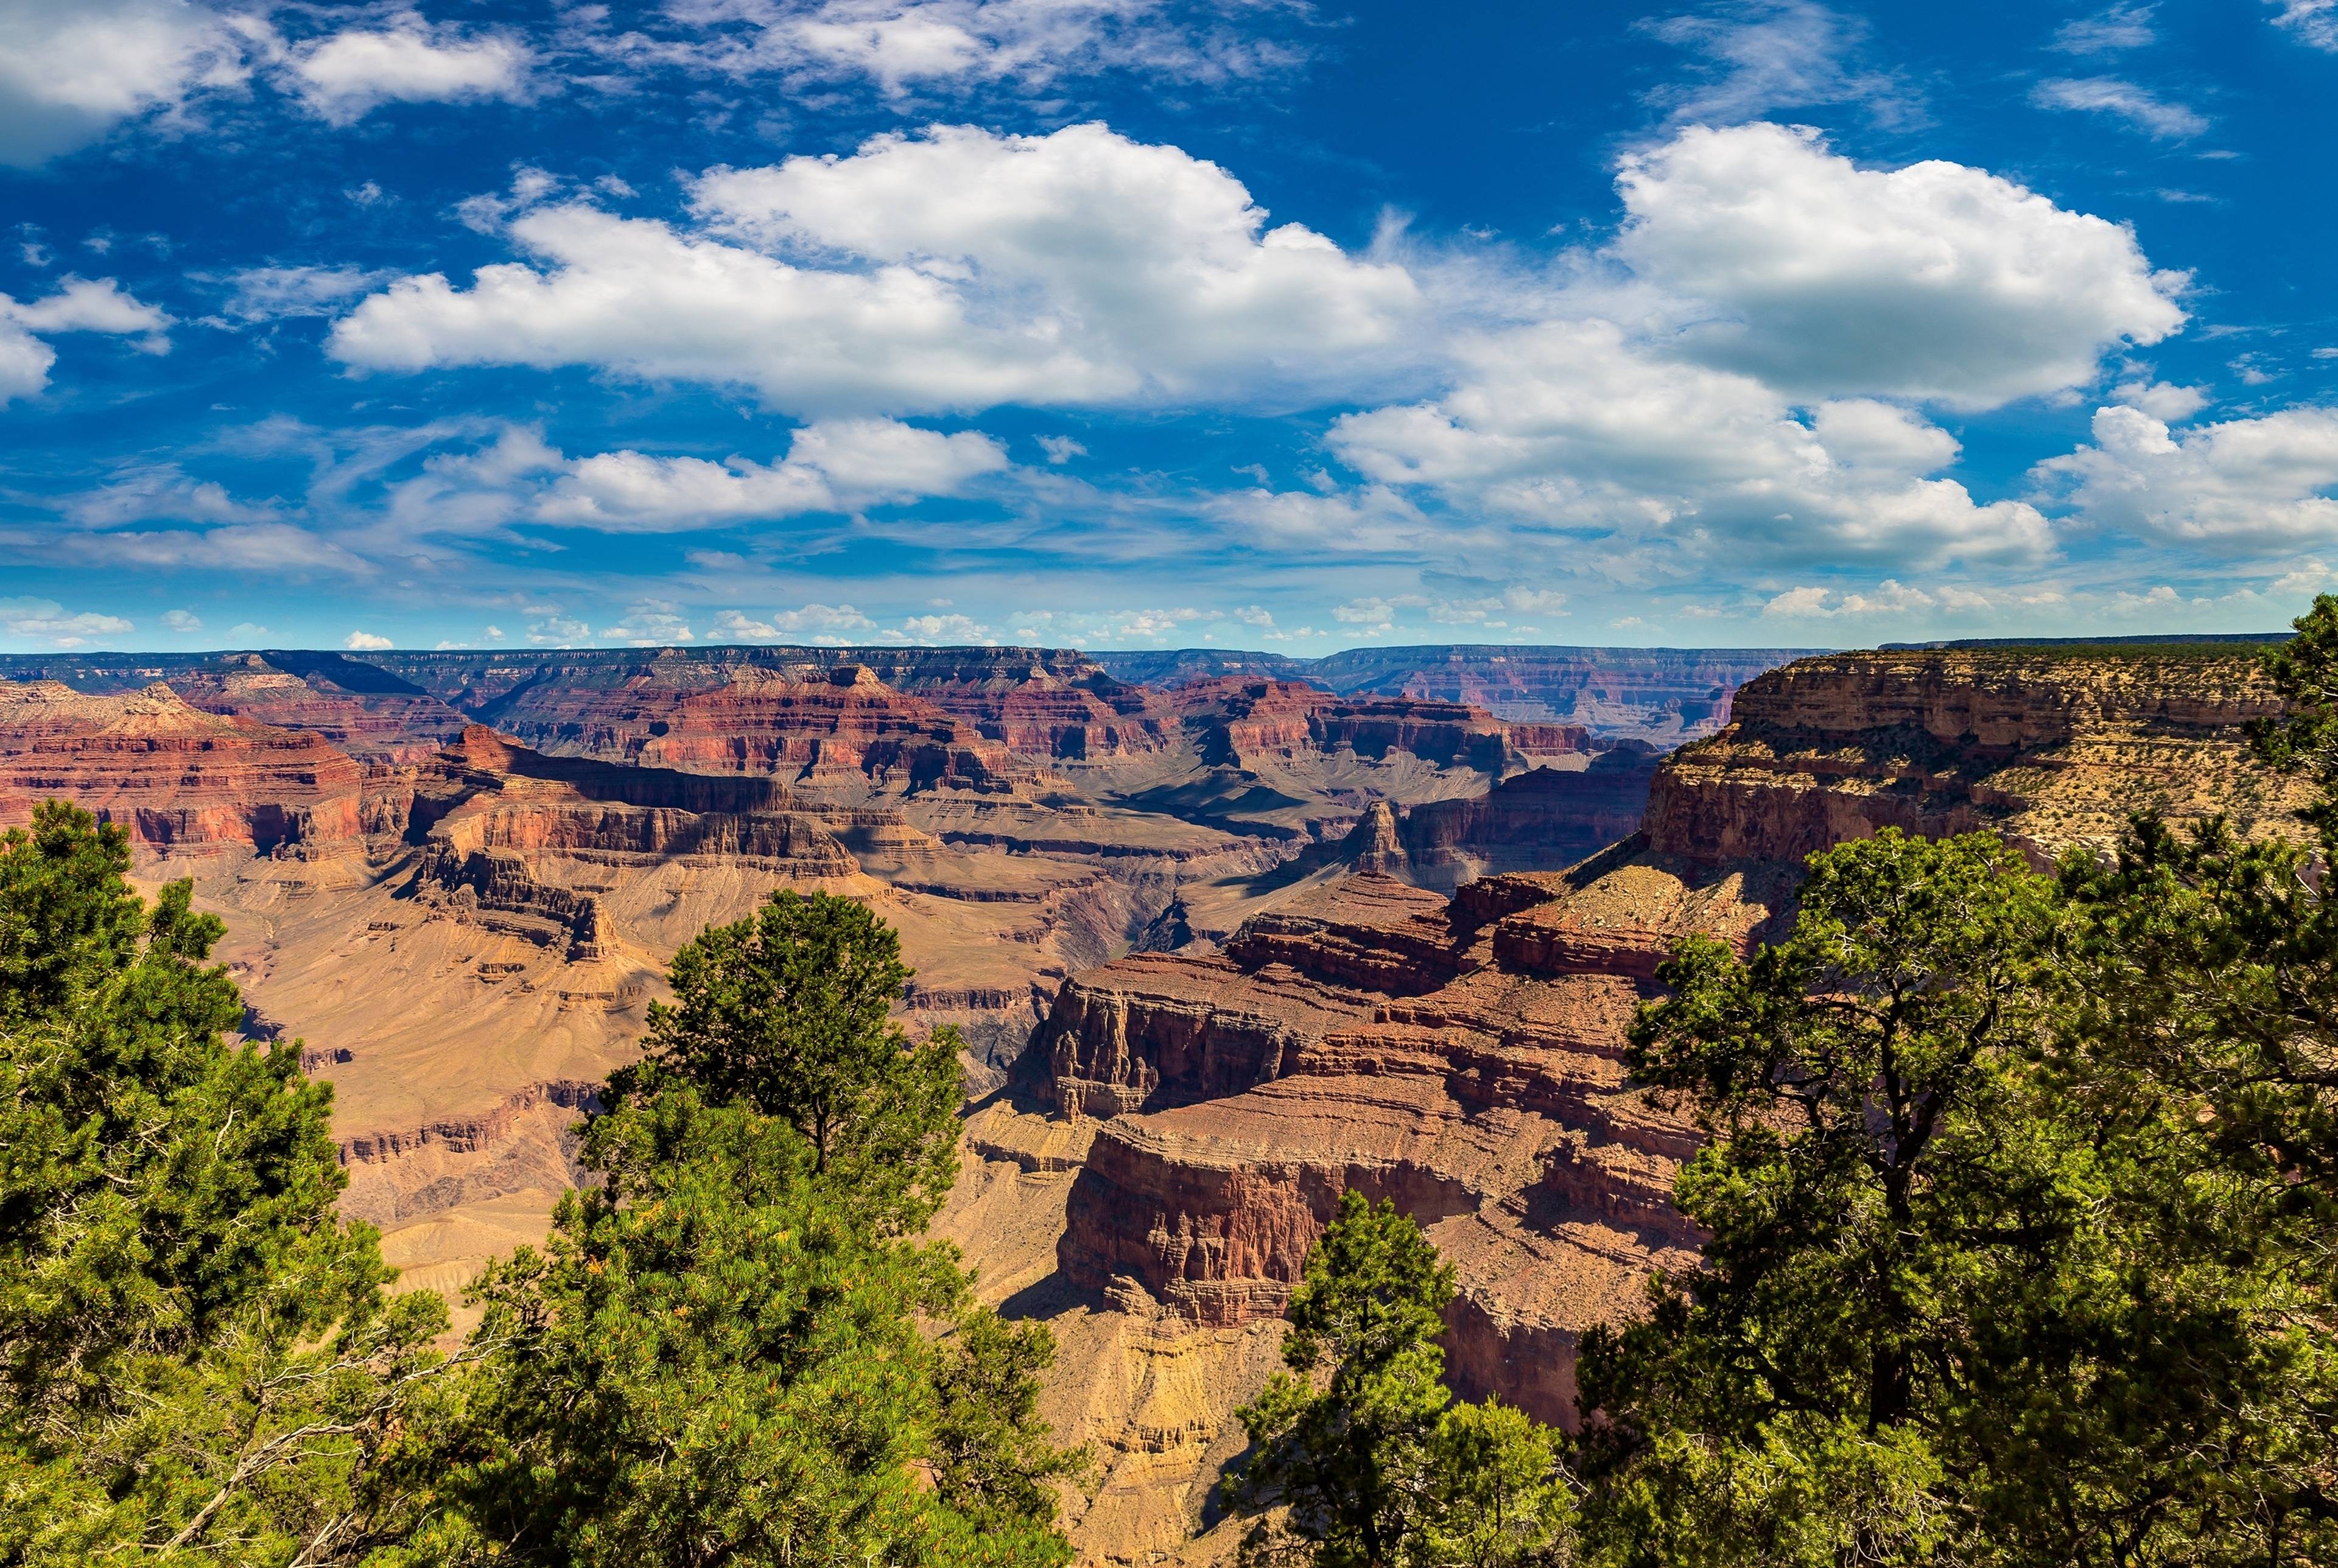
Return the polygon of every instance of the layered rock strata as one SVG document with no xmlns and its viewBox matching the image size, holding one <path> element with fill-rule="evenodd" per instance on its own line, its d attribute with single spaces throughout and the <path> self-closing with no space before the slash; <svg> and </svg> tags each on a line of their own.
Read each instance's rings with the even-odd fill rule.
<svg viewBox="0 0 2338 1568">
<path fill-rule="evenodd" d="M 2245 725 L 2279 710 L 2278 697 L 2248 652 L 2205 649 L 2103 651 L 1999 649 L 1893 652 L 1812 658 L 1756 679 L 1739 692 L 1731 726 L 1675 757 L 1655 781 L 1645 821 L 1653 848 L 1711 865 L 1761 858 L 1791 860 L 1888 825 L 1929 837 L 1993 828 L 2042 863 L 2073 844 L 2107 842 L 2133 811 L 2150 808 L 2178 820 L 2223 811 L 2245 829 L 2281 825 L 2301 799 L 2297 786 L 2258 770 L 2248 757 Z"/>
<path fill-rule="evenodd" d="M 1054 1101 L 1067 1116 L 1103 1117 L 1066 1199 L 1059 1276 L 1097 1299 L 1146 1301 L 1204 1331 L 1269 1320 L 1282 1309 L 1310 1247 L 1346 1189 L 1391 1198 L 1416 1216 L 1460 1274 L 1447 1340 L 1451 1379 L 1468 1393 L 1497 1392 L 1548 1419 L 1573 1420 L 1572 1348 L 1584 1328 L 1636 1312 L 1648 1270 L 1686 1263 L 1699 1239 L 1668 1200 L 1675 1171 L 1695 1145 L 1687 1125 L 1626 1082 L 1621 1061 L 1627 1026 L 1675 943 L 1697 932 L 1748 952 L 1788 919 L 1803 854 L 1888 825 L 1931 834 L 1989 825 L 2042 855 L 2068 843 L 2105 843 L 2129 806 L 2157 804 L 2179 816 L 2215 807 L 2275 826 L 2297 792 L 2248 762 L 2245 727 L 2271 703 L 2246 658 L 2050 657 L 1996 652 L 1842 656 L 1804 662 L 1747 686 L 1730 727 L 1655 773 L 1645 831 L 1562 872 L 1500 873 L 1466 885 L 1449 901 L 1379 875 L 1361 875 L 1257 915 L 1209 956 L 1138 956 L 1071 978 L 1041 1036 Z M 1449 812 L 1416 806 L 1403 827 Z M 1359 852 L 1390 856 L 1375 829 Z"/>
<path fill-rule="evenodd" d="M 311 855 L 349 849 L 361 841 L 363 771 L 356 762 L 316 735 L 199 710 L 160 682 L 135 693 L 89 697 L 54 681 L 0 682 L 0 827 L 25 822 L 45 798 L 65 798 L 124 828 L 143 845 L 157 849 L 241 848 L 265 853 Z"/>
</svg>

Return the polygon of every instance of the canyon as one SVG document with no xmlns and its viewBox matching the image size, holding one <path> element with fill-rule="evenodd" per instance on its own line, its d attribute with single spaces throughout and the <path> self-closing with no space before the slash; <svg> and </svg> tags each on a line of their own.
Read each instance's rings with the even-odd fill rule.
<svg viewBox="0 0 2338 1568">
<path fill-rule="evenodd" d="M 2037 860 L 2107 844 L 2137 807 L 2285 832 L 2301 792 L 2250 761 L 2245 727 L 2279 706 L 2245 648 L 1884 650 L 1881 652 L 1374 649 L 1309 662 L 1240 654 L 906 648 L 20 656 L 0 664 L 0 827 L 59 794 L 124 824 L 147 883 L 183 875 L 222 916 L 252 1035 L 299 1035 L 307 1068 L 334 1084 L 349 1212 L 378 1223 L 405 1286 L 457 1291 L 483 1259 L 535 1236 L 575 1170 L 575 1127 L 605 1072 L 629 1057 L 673 948 L 784 885 L 860 898 L 899 929 L 917 976 L 903 1005 L 911 1027 L 958 1026 L 969 1076 L 963 1177 L 939 1222 L 1005 1311 L 1047 1320 L 1060 1346 L 1045 1413 L 1097 1464 L 1072 1504 L 1075 1543 L 1088 1562 L 1201 1561 L 1228 1548 L 1213 1481 L 1243 1440 L 1233 1413 L 1274 1367 L 1288 1292 L 1342 1191 L 1390 1197 L 1417 1218 L 1459 1274 L 1446 1343 L 1451 1383 L 1572 1423 L 1574 1344 L 1586 1328 L 1635 1312 L 1649 1271 L 1692 1262 L 1700 1239 L 1668 1200 L 1691 1131 L 1625 1074 L 1625 1034 L 1672 943 L 1695 931 L 1749 951 L 1788 922 L 1804 855 L 1887 826 L 1925 834 L 1994 829 Z"/>
</svg>

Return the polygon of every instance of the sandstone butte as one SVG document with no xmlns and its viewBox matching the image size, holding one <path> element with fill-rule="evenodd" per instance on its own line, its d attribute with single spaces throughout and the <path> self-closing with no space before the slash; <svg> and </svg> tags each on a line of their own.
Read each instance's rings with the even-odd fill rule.
<svg viewBox="0 0 2338 1568">
<path fill-rule="evenodd" d="M 1698 1240 L 1666 1200 L 1686 1131 L 1623 1082 L 1622 1034 L 1669 942 L 1693 929 L 1750 946 L 1788 916 L 1801 855 L 1887 823 L 1932 834 L 1990 826 L 2037 855 L 2106 839 L 2135 804 L 2279 825 L 2294 795 L 2248 765 L 2239 727 L 2274 704 L 2245 657 L 1960 652 L 1828 655 L 1763 676 L 1685 720 L 1681 670 L 1642 660 L 1605 688 L 1576 661 L 1570 706 L 1510 721 L 1439 693 L 1338 695 L 1258 671 L 1207 671 L 1172 690 L 1124 683 L 1079 653 L 1022 650 L 720 650 L 537 654 L 261 655 L 260 663 L 12 661 L 83 685 L 0 685 L 0 824 L 63 792 L 133 826 L 147 874 L 196 876 L 201 901 L 225 914 L 255 1033 L 298 1033 L 314 1073 L 334 1080 L 351 1211 L 379 1221 L 408 1284 L 454 1289 L 482 1257 L 539 1233 L 554 1192 L 575 1179 L 573 1126 L 601 1075 L 627 1056 L 673 947 L 783 884 L 860 897 L 899 928 L 918 974 L 911 1024 L 959 1023 L 973 1040 L 967 1171 L 943 1220 L 1009 1311 L 1049 1318 L 1062 1346 L 1047 1413 L 1101 1460 L 1095 1489 L 1073 1500 L 1076 1542 L 1092 1562 L 1220 1555 L 1211 1485 L 1242 1439 L 1230 1414 L 1273 1366 L 1286 1293 L 1340 1191 L 1351 1184 L 1409 1206 L 1462 1270 L 1448 1348 L 1454 1383 L 1570 1419 L 1573 1343 L 1585 1325 L 1634 1310 L 1648 1269 L 1688 1260 Z M 1662 760 L 1642 738 L 1734 716 L 1718 734 Z M 1411 665 L 1518 686 L 1413 649 Z"/>
</svg>

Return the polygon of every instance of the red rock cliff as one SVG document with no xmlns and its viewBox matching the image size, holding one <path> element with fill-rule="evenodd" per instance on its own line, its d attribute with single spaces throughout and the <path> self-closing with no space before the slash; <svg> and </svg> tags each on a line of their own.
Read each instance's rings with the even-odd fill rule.
<svg viewBox="0 0 2338 1568">
<path fill-rule="evenodd" d="M 360 841 L 363 771 L 358 763 L 319 736 L 198 710 L 161 683 L 132 695 L 84 696 L 55 681 L 0 682 L 0 826 L 19 823 L 45 798 L 64 798 L 126 828 L 148 846 L 184 848 L 231 846 L 304 854 L 349 848 Z"/>
</svg>

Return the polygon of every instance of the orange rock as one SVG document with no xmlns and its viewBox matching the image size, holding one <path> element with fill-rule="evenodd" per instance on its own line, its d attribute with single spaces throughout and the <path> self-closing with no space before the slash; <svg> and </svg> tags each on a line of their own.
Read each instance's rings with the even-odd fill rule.
<svg viewBox="0 0 2338 1568">
<path fill-rule="evenodd" d="M 355 847 L 360 840 L 363 769 L 318 735 L 201 711 L 160 682 L 131 695 L 86 696 L 55 681 L 0 682 L 0 826 L 23 823 L 44 799 L 64 798 L 124 827 L 141 842 L 158 848 L 243 846 L 264 852 L 307 855 Z"/>
</svg>

